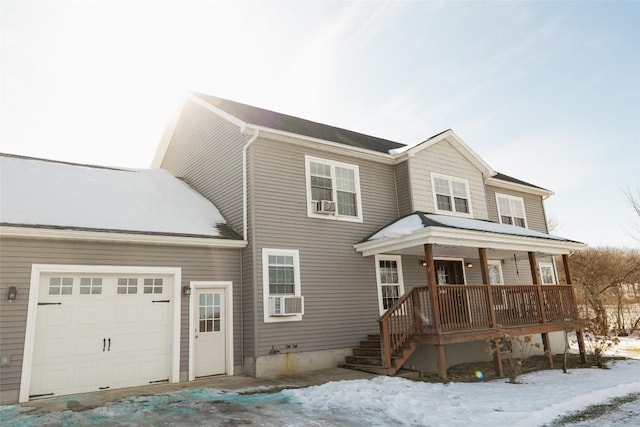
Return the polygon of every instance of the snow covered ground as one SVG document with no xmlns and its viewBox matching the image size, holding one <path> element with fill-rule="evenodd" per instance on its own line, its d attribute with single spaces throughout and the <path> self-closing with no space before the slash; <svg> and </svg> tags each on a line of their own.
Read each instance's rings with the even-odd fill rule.
<svg viewBox="0 0 640 427">
<path fill-rule="evenodd" d="M 269 393 L 264 390 L 225 391 L 209 389 L 184 391 L 159 395 L 131 397 L 103 407 L 83 412 L 66 411 L 39 416 L 30 414 L 30 408 L 7 406 L 0 408 L 0 418 L 3 426 L 69 425 L 86 426 L 190 426 L 194 425 L 317 426 L 381 426 L 385 425 L 424 426 L 541 426 L 549 424 L 559 417 L 614 398 L 640 392 L 640 360 L 610 362 L 611 369 L 574 369 L 565 375 L 559 370 L 535 372 L 520 377 L 522 384 L 513 385 L 501 380 L 487 382 L 438 384 L 417 382 L 395 377 L 377 377 L 370 380 L 336 381 L 319 386 Z M 637 399 L 600 418 L 576 426 L 640 426 L 640 400 Z M 640 359 L 640 337 L 624 338 L 614 353 Z"/>
</svg>

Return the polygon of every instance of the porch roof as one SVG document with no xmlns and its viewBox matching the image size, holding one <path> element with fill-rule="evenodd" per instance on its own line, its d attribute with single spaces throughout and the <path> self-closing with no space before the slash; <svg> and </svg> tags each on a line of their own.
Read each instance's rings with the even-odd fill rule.
<svg viewBox="0 0 640 427">
<path fill-rule="evenodd" d="M 419 212 L 414 213 L 400 218 L 379 230 L 354 246 L 355 250 L 365 256 L 383 253 L 401 253 L 426 244 L 434 244 L 478 248 L 482 247 L 500 250 L 540 252 L 554 255 L 565 254 L 585 248 L 586 244 L 556 236 L 512 225 L 498 223 L 482 220 L 441 215 Z"/>
</svg>

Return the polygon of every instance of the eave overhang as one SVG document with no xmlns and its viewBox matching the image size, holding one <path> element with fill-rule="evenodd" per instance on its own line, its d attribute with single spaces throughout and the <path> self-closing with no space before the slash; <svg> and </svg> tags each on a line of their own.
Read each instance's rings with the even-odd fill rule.
<svg viewBox="0 0 640 427">
<path fill-rule="evenodd" d="M 554 195 L 554 192 L 549 190 L 528 186 L 499 179 L 492 177 L 486 177 L 485 180 L 485 184 L 497 187 L 511 190 L 520 192 L 524 192 L 541 196 L 546 199 L 550 196 Z"/>
<path fill-rule="evenodd" d="M 247 246 L 247 241 L 243 240 L 229 239 L 207 236 L 149 233 L 105 230 L 75 229 L 56 227 L 56 228 L 25 226 L 4 225 L 0 227 L 0 237 L 6 237 L 40 239 L 57 240 L 92 241 L 118 243 L 162 245 L 241 249 Z"/>
<path fill-rule="evenodd" d="M 376 238 L 370 238 L 353 246 L 355 250 L 365 256 L 387 253 L 399 252 L 413 248 L 420 247 L 425 244 L 432 244 L 458 247 L 477 248 L 490 248 L 495 250 L 518 251 L 543 253 L 551 255 L 562 255 L 586 248 L 586 244 L 539 233 L 540 236 L 531 236 L 510 234 L 498 232 L 446 226 L 437 224 L 433 225 L 426 224 L 421 227 L 410 231 L 406 231 L 396 236 L 387 236 Z M 422 216 L 424 224 L 425 214 L 416 214 Z M 478 220 L 469 220 L 473 221 L 484 223 Z"/>
</svg>

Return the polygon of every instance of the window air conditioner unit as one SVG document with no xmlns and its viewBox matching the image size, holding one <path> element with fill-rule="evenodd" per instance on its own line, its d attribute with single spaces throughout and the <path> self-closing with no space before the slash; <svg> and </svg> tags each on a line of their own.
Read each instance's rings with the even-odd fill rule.
<svg viewBox="0 0 640 427">
<path fill-rule="evenodd" d="M 314 201 L 314 209 L 315 213 L 333 215 L 335 215 L 336 211 L 336 202 L 328 200 L 323 200 L 319 201 Z"/>
<path fill-rule="evenodd" d="M 304 315 L 304 297 L 300 296 L 270 296 L 270 316 L 281 316 Z"/>
</svg>

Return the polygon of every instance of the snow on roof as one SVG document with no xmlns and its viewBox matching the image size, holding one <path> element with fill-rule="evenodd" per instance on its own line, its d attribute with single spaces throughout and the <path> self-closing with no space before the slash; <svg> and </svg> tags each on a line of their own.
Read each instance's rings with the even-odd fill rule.
<svg viewBox="0 0 640 427">
<path fill-rule="evenodd" d="M 404 217 L 385 227 L 380 230 L 367 239 L 368 241 L 386 238 L 396 238 L 409 235 L 418 230 L 431 226 L 436 226 L 470 230 L 502 234 L 548 239 L 562 241 L 571 241 L 560 237 L 543 233 L 533 230 L 512 225 L 467 218 L 433 214 L 427 214 L 418 212 Z"/>
<path fill-rule="evenodd" d="M 165 234 L 192 235 L 210 237 L 222 237 L 218 226 L 226 222 L 214 205 L 186 184 L 164 170 L 144 170 L 118 169 L 80 165 L 12 156 L 0 156 L 0 223 L 12 225 L 57 227 Z"/>
</svg>

